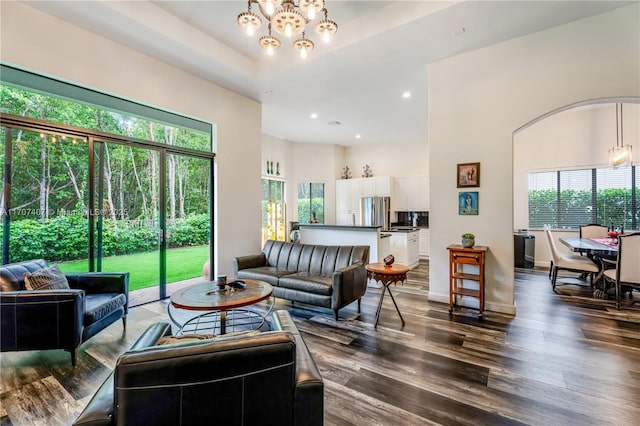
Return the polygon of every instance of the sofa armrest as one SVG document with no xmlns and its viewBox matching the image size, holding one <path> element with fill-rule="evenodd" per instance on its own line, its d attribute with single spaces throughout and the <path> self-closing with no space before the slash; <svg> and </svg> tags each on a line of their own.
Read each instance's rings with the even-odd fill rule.
<svg viewBox="0 0 640 426">
<path fill-rule="evenodd" d="M 363 262 L 358 262 L 333 272 L 332 310 L 338 309 L 360 298 L 365 294 L 367 287 L 367 275 Z"/>
<path fill-rule="evenodd" d="M 88 294 L 111 293 L 128 293 L 129 279 L 129 272 L 89 272 L 87 273 L 65 274 L 71 288 L 75 288 L 85 290 Z"/>
<path fill-rule="evenodd" d="M 294 337 L 296 344 L 296 381 L 294 421 L 296 425 L 323 425 L 324 401 L 324 387 L 323 380 L 317 367 L 306 345 L 295 324 L 287 311 L 279 310 L 273 313 L 272 318 L 272 330 L 277 331 L 284 331 L 289 333 Z"/>
<path fill-rule="evenodd" d="M 245 269 L 258 267 L 267 265 L 266 257 L 264 253 L 260 253 L 260 254 L 237 257 L 233 258 L 233 264 L 234 276 L 237 276 L 238 271 Z"/>
<path fill-rule="evenodd" d="M 112 372 L 99 388 L 85 408 L 77 418 L 73 424 L 86 426 L 113 425 L 114 401 L 114 376 Z M 166 323 L 157 323 L 148 327 L 146 331 L 141 335 L 131 348 L 131 350 L 139 350 L 156 344 L 160 338 L 170 333 L 171 329 L 170 324 Z"/>
<path fill-rule="evenodd" d="M 77 289 L 64 290 L 10 291 L 0 292 L 0 311 L 1 315 L 0 328 L 0 345 L 3 351 L 14 350 L 47 349 L 57 348 L 72 349 L 78 346 L 81 342 L 85 304 L 85 292 Z"/>
</svg>

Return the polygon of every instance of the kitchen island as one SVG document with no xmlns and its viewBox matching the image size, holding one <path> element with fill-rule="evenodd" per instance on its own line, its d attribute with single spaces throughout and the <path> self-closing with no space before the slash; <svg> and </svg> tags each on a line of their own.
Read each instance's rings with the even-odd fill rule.
<svg viewBox="0 0 640 426">
<path fill-rule="evenodd" d="M 381 226 L 356 226 L 334 225 L 312 224 L 300 224 L 300 242 L 306 244 L 335 245 L 368 245 L 370 249 L 369 263 L 380 262 L 390 253 L 390 233 L 383 231 Z"/>
</svg>

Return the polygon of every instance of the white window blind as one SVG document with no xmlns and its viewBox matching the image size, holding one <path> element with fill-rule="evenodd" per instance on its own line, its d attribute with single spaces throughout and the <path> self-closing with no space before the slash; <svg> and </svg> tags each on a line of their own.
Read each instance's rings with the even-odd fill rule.
<svg viewBox="0 0 640 426">
<path fill-rule="evenodd" d="M 540 229 L 545 223 L 556 229 L 578 229 L 582 224 L 597 223 L 609 226 L 622 227 L 626 230 L 638 229 L 640 218 L 640 179 L 637 166 L 616 169 L 601 168 L 536 172 L 529 173 L 529 191 L 528 195 L 529 205 L 529 228 Z"/>
</svg>

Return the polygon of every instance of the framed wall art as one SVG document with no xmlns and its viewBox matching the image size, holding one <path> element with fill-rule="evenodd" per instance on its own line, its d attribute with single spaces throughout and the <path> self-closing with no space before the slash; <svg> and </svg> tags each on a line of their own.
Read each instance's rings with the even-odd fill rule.
<svg viewBox="0 0 640 426">
<path fill-rule="evenodd" d="M 478 205 L 479 207 L 478 198 L 479 196 L 477 191 L 472 192 L 459 192 L 459 215 L 478 215 L 479 210 Z"/>
<path fill-rule="evenodd" d="M 478 162 L 476 163 L 465 163 L 457 164 L 457 188 L 472 187 L 480 187 L 480 163 Z"/>
</svg>

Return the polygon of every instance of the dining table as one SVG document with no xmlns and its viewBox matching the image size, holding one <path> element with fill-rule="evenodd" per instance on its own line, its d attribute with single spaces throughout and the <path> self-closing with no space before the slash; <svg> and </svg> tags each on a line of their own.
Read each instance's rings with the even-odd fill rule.
<svg viewBox="0 0 640 426">
<path fill-rule="evenodd" d="M 594 290 L 594 297 L 599 298 L 607 298 L 606 293 L 607 289 L 603 279 L 604 270 L 612 266 L 606 266 L 614 264 L 618 251 L 618 238 L 591 238 L 569 237 L 561 237 L 559 241 L 574 252 L 583 253 L 592 259 L 595 263 L 599 263 L 600 270 L 596 275 L 594 279 L 594 283 L 597 287 L 599 282 L 603 288 Z"/>
<path fill-rule="evenodd" d="M 568 237 L 564 237 L 559 239 L 561 243 L 569 248 L 574 252 L 578 252 L 593 255 L 597 255 L 616 256 L 618 251 L 617 238 L 590 238 Z"/>
</svg>

